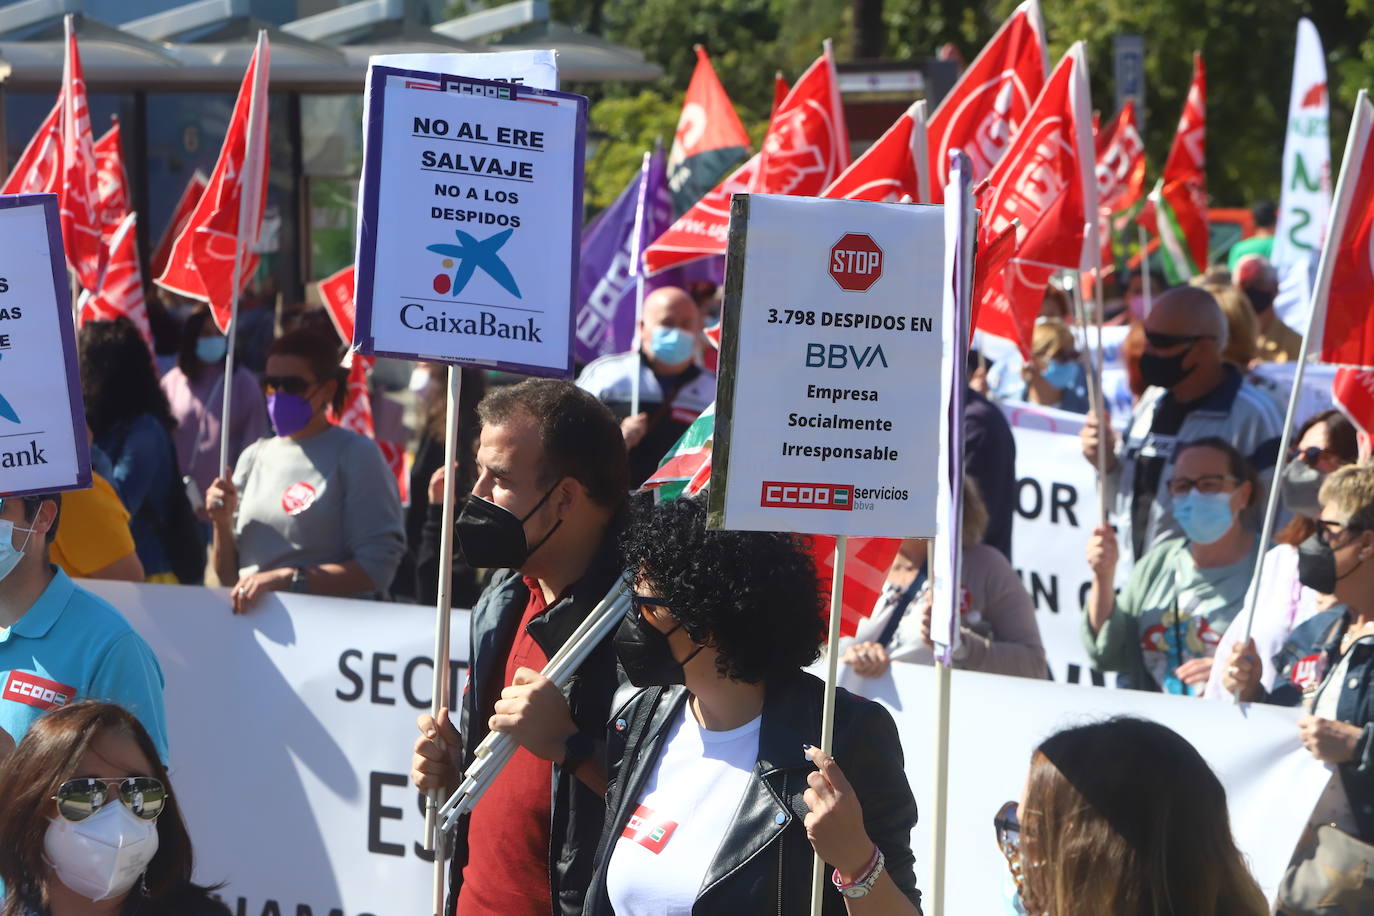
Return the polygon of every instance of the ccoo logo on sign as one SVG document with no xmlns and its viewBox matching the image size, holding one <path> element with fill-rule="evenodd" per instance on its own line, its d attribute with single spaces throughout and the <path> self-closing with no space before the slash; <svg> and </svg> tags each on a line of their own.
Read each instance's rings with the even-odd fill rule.
<svg viewBox="0 0 1374 916">
<path fill-rule="evenodd" d="M 883 266 L 883 252 L 870 235 L 859 233 L 846 233 L 831 247 L 828 268 L 832 280 L 844 290 L 858 292 L 865 292 L 881 277 Z"/>
</svg>

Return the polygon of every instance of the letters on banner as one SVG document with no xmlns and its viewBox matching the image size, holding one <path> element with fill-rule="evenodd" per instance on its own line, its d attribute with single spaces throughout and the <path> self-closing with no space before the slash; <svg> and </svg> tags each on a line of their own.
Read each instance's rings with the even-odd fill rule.
<svg viewBox="0 0 1374 916">
<path fill-rule="evenodd" d="M 376 603 L 274 592 L 248 617 L 230 615 L 225 590 L 90 581 L 85 584 L 118 607 L 157 653 L 165 675 L 172 776 L 196 850 L 196 880 L 227 885 L 219 892 L 234 914 L 393 916 L 428 912 L 432 861 L 422 849 L 423 805 L 408 776 L 416 715 L 430 706 L 432 608 L 388 604 L 383 625 Z M 1165 723 L 1195 744 L 1226 786 L 1235 836 L 1263 886 L 1271 893 L 1327 774 L 1297 742 L 1296 710 L 1217 703 L 1131 691 L 1083 691 L 1052 683 L 953 671 L 948 886 L 959 888 L 946 907 L 951 916 L 979 916 L 1003 912 L 999 876 L 1006 869 L 989 824 L 1002 802 L 1019 797 L 1033 747 L 1059 727 L 1118 714 L 1139 715 Z M 903 737 L 933 734 L 932 668 L 896 663 L 885 676 L 853 687 L 890 707 Z M 908 778 L 920 804 L 930 810 L 931 756 L 915 736 L 904 750 Z M 270 831 L 261 817 L 244 817 L 243 795 L 224 791 L 225 773 L 252 773 L 254 810 L 270 813 Z M 454 617 L 453 682 L 460 693 L 466 674 L 467 613 L 459 610 Z M 924 824 L 912 834 L 918 862 L 930 862 Z M 669 827 L 648 815 L 646 841 Z M 213 710 L 214 728 L 206 729 L 206 710 Z"/>
</svg>

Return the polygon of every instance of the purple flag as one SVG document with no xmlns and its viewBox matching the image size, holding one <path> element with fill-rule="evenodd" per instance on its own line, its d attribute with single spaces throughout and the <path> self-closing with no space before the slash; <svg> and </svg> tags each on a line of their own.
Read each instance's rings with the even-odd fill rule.
<svg viewBox="0 0 1374 916">
<path fill-rule="evenodd" d="M 641 173 L 637 171 L 620 196 L 583 231 L 579 277 L 579 305 L 576 323 L 574 356 L 580 362 L 587 362 L 610 353 L 625 352 L 634 349 L 636 283 L 631 272 L 631 253 Z M 673 222 L 672 197 L 667 183 L 666 158 L 661 147 L 655 147 L 645 179 L 647 183 L 642 248 L 662 234 Z M 677 271 L 668 271 L 645 279 L 646 294 L 663 286 L 682 286 L 687 280 Z"/>
</svg>

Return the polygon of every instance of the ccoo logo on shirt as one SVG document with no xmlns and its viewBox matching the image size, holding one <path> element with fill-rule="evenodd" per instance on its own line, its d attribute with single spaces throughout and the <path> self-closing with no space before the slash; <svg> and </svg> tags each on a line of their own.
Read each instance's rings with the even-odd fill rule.
<svg viewBox="0 0 1374 916">
<path fill-rule="evenodd" d="M 0 699 L 15 701 L 44 710 L 48 710 L 67 705 L 75 696 L 76 691 L 73 687 L 43 678 L 35 674 L 16 670 L 10 672 L 0 695 Z"/>
</svg>

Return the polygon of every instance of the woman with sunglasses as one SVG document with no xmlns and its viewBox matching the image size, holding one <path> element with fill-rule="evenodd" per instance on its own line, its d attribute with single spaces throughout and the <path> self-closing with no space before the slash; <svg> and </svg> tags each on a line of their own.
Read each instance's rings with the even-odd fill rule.
<svg viewBox="0 0 1374 916">
<path fill-rule="evenodd" d="M 1177 446 L 1167 487 L 1171 511 L 1185 535 L 1164 540 L 1138 560 L 1120 594 L 1114 592 L 1117 557 L 1117 539 L 1111 527 L 1097 526 L 1087 546 L 1087 558 L 1093 577 L 1084 610 L 1083 639 L 1090 660 L 1099 670 L 1121 672 L 1121 686 L 1186 695 L 1200 695 L 1210 674 L 1217 642 L 1240 610 L 1255 562 L 1255 536 L 1242 525 L 1241 515 L 1252 503 L 1257 489 L 1254 471 L 1230 443 L 1218 438 L 1204 438 Z"/>
<path fill-rule="evenodd" d="M 332 424 L 328 411 L 340 412 L 346 391 L 336 339 L 312 330 L 296 330 L 277 339 L 270 345 L 262 383 L 275 436 L 257 441 L 245 449 L 236 467 L 212 483 L 204 500 L 214 528 L 209 558 L 221 584 L 232 585 L 230 596 L 234 613 L 244 613 L 268 592 L 281 590 L 331 596 L 379 597 L 391 583 L 405 547 L 400 501 L 395 479 L 376 444 L 366 436 Z"/>
<path fill-rule="evenodd" d="M 1224 788 L 1206 762 L 1187 741 L 1167 727 L 1141 719 L 1123 717 L 1063 730 L 1047 739 L 1035 750 L 1020 801 L 1005 803 L 994 819 L 997 841 L 1007 859 L 1019 911 L 1032 916 L 1260 916 L 1271 912 L 1262 892 L 1250 874 L 1232 836 Z"/>
<path fill-rule="evenodd" d="M 1279 531 L 1265 557 L 1262 579 L 1258 588 L 1253 625 L 1249 627 L 1252 641 L 1242 653 L 1238 646 L 1247 630 L 1247 610 L 1242 612 L 1223 635 L 1215 654 L 1220 661 L 1212 670 L 1204 696 L 1211 699 L 1232 700 L 1222 683 L 1232 656 L 1242 654 L 1263 668 L 1261 682 L 1266 689 L 1273 689 L 1277 673 L 1272 660 L 1294 629 L 1335 603 L 1334 597 L 1304 586 L 1299 579 L 1299 546 L 1316 532 L 1321 505 L 1318 496 L 1322 484 L 1332 472 L 1359 459 L 1356 430 L 1342 412 L 1331 408 L 1309 417 L 1297 431 L 1295 447 L 1290 451 L 1278 481 L 1283 506 L 1293 514 L 1288 524 Z"/>
<path fill-rule="evenodd" d="M 38 719 L 0 769 L 0 878 L 7 893 L 0 916 L 95 916 L 102 913 L 130 916 L 218 916 L 230 912 L 194 881 L 192 847 L 165 770 L 149 736 L 137 719 L 114 704 L 86 701 L 55 709 Z"/>
<path fill-rule="evenodd" d="M 617 656 L 637 693 L 612 715 L 606 754 L 611 765 L 606 818 L 583 916 L 685 916 L 692 913 L 804 913 L 810 905 L 813 854 L 829 863 L 823 910 L 828 916 L 920 913 L 910 843 L 917 810 L 903 771 L 902 751 L 893 719 L 880 705 L 838 692 L 832 758 L 818 750 L 824 684 L 801 669 L 816 660 L 822 639 L 822 601 L 814 565 L 798 536 L 778 533 L 706 530 L 706 508 L 697 500 L 681 499 L 643 510 L 624 540 L 625 563 L 634 589 L 633 603 L 613 639 Z"/>
</svg>

